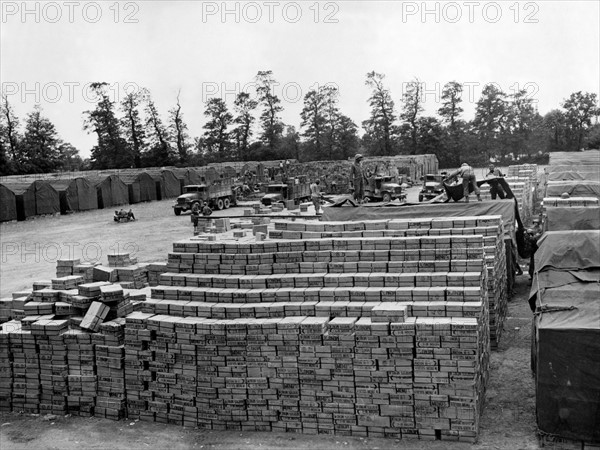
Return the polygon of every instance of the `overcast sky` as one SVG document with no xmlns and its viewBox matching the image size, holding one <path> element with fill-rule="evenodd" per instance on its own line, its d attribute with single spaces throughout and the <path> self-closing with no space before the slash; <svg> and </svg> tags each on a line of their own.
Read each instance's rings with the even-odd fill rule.
<svg viewBox="0 0 600 450">
<path fill-rule="evenodd" d="M 2 87 L 22 121 L 38 101 L 64 140 L 73 143 L 86 158 L 96 138 L 82 130 L 83 112 L 94 108 L 93 98 L 85 88 L 89 82 L 104 81 L 110 84 L 113 97 L 119 101 L 126 90 L 142 86 L 148 88 L 165 120 L 179 90 L 183 113 L 192 136 L 202 135 L 204 103 L 210 96 L 222 96 L 231 107 L 235 94 L 250 84 L 259 70 L 271 70 L 279 83 L 274 92 L 284 101 L 283 121 L 299 128 L 302 99 L 309 89 L 332 82 L 340 89 L 340 109 L 359 125 L 369 116 L 365 75 L 372 70 L 383 73 L 399 111 L 404 84 L 417 77 L 427 90 L 425 114 L 436 114 L 443 85 L 452 80 L 467 84 L 463 95 L 466 120 L 472 119 L 474 107 L 484 85 L 493 81 L 508 93 L 524 88 L 537 103 L 541 115 L 558 106 L 571 93 L 577 91 L 600 92 L 600 13 L 598 1 L 476 2 L 406 2 L 402 1 L 266 2 L 135 1 L 131 2 L 37 2 L 3 1 L 0 58 Z"/>
</svg>

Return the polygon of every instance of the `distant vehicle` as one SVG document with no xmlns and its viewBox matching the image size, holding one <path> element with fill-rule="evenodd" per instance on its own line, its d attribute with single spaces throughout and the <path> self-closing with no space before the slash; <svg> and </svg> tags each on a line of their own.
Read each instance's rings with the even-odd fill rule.
<svg viewBox="0 0 600 450">
<path fill-rule="evenodd" d="M 262 205 L 268 206 L 274 203 L 282 203 L 288 200 L 292 200 L 297 204 L 301 203 L 301 202 L 310 200 L 310 184 L 306 182 L 295 183 L 295 180 L 291 180 L 286 183 L 276 183 L 268 185 L 266 193 L 261 200 Z"/>
<path fill-rule="evenodd" d="M 439 175 L 435 174 L 427 174 L 423 177 L 420 178 L 423 184 L 418 196 L 418 201 L 421 202 L 430 200 L 440 195 L 445 191 L 443 183 L 445 177 L 445 173 Z"/>
<path fill-rule="evenodd" d="M 184 186 L 184 194 L 178 197 L 173 207 L 175 215 L 179 215 L 185 211 L 191 210 L 196 202 L 200 208 L 205 201 L 214 210 L 226 209 L 237 204 L 236 200 L 235 189 L 232 182 L 227 182 L 208 186 L 204 184 L 198 185 L 192 185 Z"/>
<path fill-rule="evenodd" d="M 406 201 L 406 194 L 402 192 L 402 188 L 401 185 L 395 182 L 393 177 L 389 176 L 374 176 L 369 179 L 369 183 L 365 186 L 364 193 L 364 197 L 363 201 L 368 202 L 389 202 L 396 199 L 402 201 Z"/>
</svg>

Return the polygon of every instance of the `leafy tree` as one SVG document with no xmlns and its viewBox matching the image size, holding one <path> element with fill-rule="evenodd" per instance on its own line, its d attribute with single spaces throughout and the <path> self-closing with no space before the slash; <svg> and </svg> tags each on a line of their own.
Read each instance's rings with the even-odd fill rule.
<svg viewBox="0 0 600 450">
<path fill-rule="evenodd" d="M 125 137 L 133 157 L 135 167 L 142 167 L 142 155 L 145 150 L 146 143 L 145 142 L 146 137 L 143 120 L 140 116 L 140 106 L 147 92 L 144 88 L 143 90 L 132 92 L 127 94 L 121 103 L 121 109 L 125 116 L 121 120 L 121 124 L 123 128 Z"/>
<path fill-rule="evenodd" d="M 27 173 L 45 173 L 54 171 L 59 165 L 59 148 L 60 140 L 54 125 L 50 120 L 42 115 L 42 110 L 40 106 L 36 105 L 33 111 L 29 113 L 26 119 L 24 136 L 20 146 L 20 150 L 22 163 L 22 170 Z"/>
<path fill-rule="evenodd" d="M 8 96 L 3 94 L 0 106 L 0 174 L 5 175 L 13 173 L 19 173 L 19 144 L 21 137 L 18 131 L 19 127 L 19 120 L 15 113 L 13 108 L 8 100 Z"/>
<path fill-rule="evenodd" d="M 527 90 L 520 90 L 510 96 L 507 111 L 507 131 L 510 132 L 510 143 L 507 147 L 511 149 L 515 155 L 521 155 L 525 153 L 530 154 L 531 152 L 530 138 L 534 130 L 535 125 L 539 116 L 534 106 L 532 99 L 527 97 Z"/>
<path fill-rule="evenodd" d="M 323 89 L 322 87 L 317 90 L 312 90 L 308 91 L 304 98 L 304 106 L 300 115 L 302 120 L 301 125 L 305 130 L 303 135 L 306 140 L 307 147 L 312 155 L 313 159 L 324 159 L 322 149 L 325 138 L 327 120 L 324 114 L 325 106 L 325 102 Z"/>
<path fill-rule="evenodd" d="M 217 97 L 209 99 L 206 103 L 206 108 L 204 114 L 209 120 L 204 126 L 205 131 L 203 137 L 203 147 L 207 160 L 212 161 L 227 161 L 231 156 L 230 152 L 231 148 L 230 136 L 228 130 L 229 126 L 233 125 L 233 116 L 228 110 L 227 106 L 223 100 Z"/>
<path fill-rule="evenodd" d="M 271 70 L 267 71 L 259 71 L 256 76 L 258 100 L 264 111 L 260 114 L 260 122 L 262 130 L 261 137 L 262 142 L 269 146 L 270 153 L 275 154 L 284 129 L 284 125 L 280 119 L 279 114 L 284 109 L 281 105 L 281 100 L 273 92 L 273 86 L 276 84 Z"/>
<path fill-rule="evenodd" d="M 106 91 L 107 83 L 103 82 L 92 83 L 91 88 L 100 99 L 93 111 L 84 111 L 84 129 L 90 133 L 96 133 L 98 140 L 96 145 L 92 148 L 91 155 L 91 169 L 123 168 L 132 167 L 134 159 L 126 140 L 121 136 L 120 124 L 115 114 L 115 105 L 110 99 Z"/>
<path fill-rule="evenodd" d="M 594 93 L 583 93 L 579 91 L 571 94 L 570 97 L 563 102 L 562 107 L 566 110 L 565 115 L 567 125 L 569 132 L 568 146 L 570 150 L 578 150 L 582 148 L 585 135 L 587 131 L 592 125 L 592 118 L 596 117 L 600 114 L 600 110 L 597 105 L 597 95 Z"/>
<path fill-rule="evenodd" d="M 396 119 L 394 111 L 394 104 L 389 90 L 384 86 L 383 82 L 385 75 L 373 71 L 368 73 L 365 83 L 371 90 L 371 95 L 368 100 L 371 111 L 370 118 L 362 123 L 367 136 L 365 140 L 369 147 L 369 153 L 376 155 L 391 155 L 395 153 L 393 143 L 393 125 Z"/>
<path fill-rule="evenodd" d="M 547 151 L 559 151 L 565 149 L 566 145 L 566 120 L 565 115 L 560 109 L 553 109 L 547 113 L 543 118 L 543 125 L 548 134 L 548 142 Z"/>
<path fill-rule="evenodd" d="M 501 152 L 500 146 L 497 141 L 498 137 L 503 134 L 506 128 L 506 122 L 508 113 L 507 106 L 506 94 L 493 84 L 489 84 L 484 87 L 481 97 L 476 104 L 475 116 L 472 123 L 474 131 L 478 135 L 480 143 L 483 147 L 483 153 L 487 161 L 493 155 L 497 156 Z"/>
<path fill-rule="evenodd" d="M 258 107 L 258 102 L 250 97 L 249 93 L 244 92 L 240 92 L 236 97 L 234 104 L 236 115 L 234 122 L 237 125 L 233 132 L 235 139 L 237 158 L 242 161 L 248 150 L 249 145 L 249 141 L 252 135 L 252 126 L 255 119 L 252 112 Z"/>
<path fill-rule="evenodd" d="M 149 140 L 149 148 L 147 152 L 146 158 L 148 166 L 164 166 L 171 165 L 174 160 L 173 151 L 169 142 L 170 138 L 168 130 L 163 123 L 156 107 L 152 99 L 148 96 L 145 109 L 146 117 L 146 134 Z"/>
<path fill-rule="evenodd" d="M 71 171 L 82 170 L 84 163 L 81 157 L 80 157 L 78 149 L 69 143 L 63 143 L 65 142 L 59 144 L 58 151 L 59 154 L 58 159 L 58 169 L 64 171 Z"/>
<path fill-rule="evenodd" d="M 417 154 L 418 150 L 418 142 L 419 126 L 418 117 L 419 113 L 423 111 L 422 100 L 422 86 L 418 78 L 408 83 L 407 88 L 403 95 L 403 108 L 400 117 L 408 126 L 410 134 L 410 154 Z"/>
<path fill-rule="evenodd" d="M 182 164 L 186 163 L 189 157 L 189 152 L 192 146 L 188 132 L 188 126 L 184 121 L 179 98 L 180 96 L 180 92 L 178 92 L 176 106 L 169 110 L 169 120 L 168 131 L 175 143 L 175 147 L 177 152 L 177 158 L 179 163 Z"/>
<path fill-rule="evenodd" d="M 359 151 L 360 144 L 360 140 L 358 136 L 358 126 L 347 116 L 340 114 L 337 121 L 337 128 L 335 134 L 335 139 L 338 149 L 337 157 L 340 159 L 346 159 L 355 154 Z"/>
<path fill-rule="evenodd" d="M 442 91 L 442 107 L 438 109 L 438 113 L 442 118 L 443 121 L 449 126 L 450 130 L 455 130 L 457 121 L 464 110 L 460 105 L 462 98 L 461 98 L 463 89 L 461 84 L 455 81 L 451 81 L 445 85 Z"/>
<path fill-rule="evenodd" d="M 290 159 L 295 159 L 300 160 L 301 146 L 300 139 L 300 135 L 293 126 L 290 125 L 286 127 L 285 132 L 282 137 L 280 154 L 281 158 Z"/>
</svg>

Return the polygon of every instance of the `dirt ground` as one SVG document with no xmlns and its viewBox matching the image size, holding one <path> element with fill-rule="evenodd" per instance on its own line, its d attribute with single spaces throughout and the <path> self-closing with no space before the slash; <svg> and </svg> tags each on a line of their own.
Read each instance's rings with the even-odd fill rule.
<svg viewBox="0 0 600 450">
<path fill-rule="evenodd" d="M 0 413 L 0 450 L 19 449 L 175 449 L 197 448 L 238 449 L 256 448 L 267 449 L 333 449 L 337 448 L 362 449 L 539 449 L 535 421 L 535 391 L 530 369 L 531 312 L 526 301 L 529 288 L 528 275 L 517 277 L 516 293 L 509 304 L 508 315 L 499 347 L 491 356 L 491 367 L 484 412 L 481 420 L 478 444 L 472 445 L 448 442 L 359 438 L 336 436 L 308 436 L 296 434 L 205 431 L 155 423 L 124 420 L 118 422 L 96 418 L 60 417 L 47 420 L 39 416 Z M 114 250 L 130 251 L 142 262 L 164 261 L 173 241 L 193 234 L 189 215 L 175 217 L 171 209 L 172 199 L 132 206 L 138 221 L 119 225 L 112 221 L 112 210 L 99 210 L 64 216 L 44 217 L 24 222 L 0 224 L 1 259 L 0 292 L 2 297 L 10 296 L 12 292 L 31 287 L 33 281 L 55 277 L 56 259 L 73 257 L 107 264 L 107 255 Z M 215 215 L 243 213 L 232 209 Z M 417 192 L 412 188 L 409 201 Z"/>
</svg>

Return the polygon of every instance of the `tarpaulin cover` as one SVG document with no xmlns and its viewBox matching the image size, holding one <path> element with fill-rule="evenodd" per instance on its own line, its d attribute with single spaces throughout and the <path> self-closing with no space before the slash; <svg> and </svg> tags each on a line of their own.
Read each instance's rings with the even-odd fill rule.
<svg viewBox="0 0 600 450">
<path fill-rule="evenodd" d="M 542 296 L 546 289 L 556 288 L 582 282 L 600 283 L 600 230 L 577 230 L 575 231 L 554 231 L 546 232 L 538 241 L 538 249 L 535 255 L 534 265 L 536 269 L 529 296 L 530 306 L 534 301 L 539 292 Z"/>
<path fill-rule="evenodd" d="M 588 207 L 546 207 L 545 231 L 578 230 L 600 230 L 600 207 L 596 206 L 590 206 Z"/>
<path fill-rule="evenodd" d="M 561 165 L 585 165 L 587 164 L 600 165 L 600 150 L 586 150 L 588 151 L 574 152 L 550 152 L 549 161 L 550 166 Z"/>
<path fill-rule="evenodd" d="M 600 181 L 595 181 L 585 180 L 583 181 L 575 180 L 569 181 L 549 181 L 547 184 L 546 193 L 546 197 L 559 197 L 566 192 L 572 197 L 593 197 L 600 198 Z"/>
<path fill-rule="evenodd" d="M 582 270 L 596 268 L 600 268 L 600 230 L 579 230 L 575 231 L 551 231 L 544 234 L 538 241 L 538 250 L 535 255 L 535 266 L 538 272 L 551 268 L 563 270 Z"/>
<path fill-rule="evenodd" d="M 12 190 L 1 184 L 0 185 L 0 222 L 16 220 L 17 218 L 17 210 L 16 195 Z"/>
<path fill-rule="evenodd" d="M 157 200 L 157 195 L 156 184 L 153 178 L 147 172 L 135 172 L 127 173 L 119 172 L 119 178 L 127 185 L 129 196 L 129 204 Z"/>
<path fill-rule="evenodd" d="M 490 184 L 491 187 L 495 183 L 500 186 L 506 194 L 506 198 L 511 199 L 515 197 L 510 187 L 506 181 L 503 177 L 490 177 L 485 179 L 477 181 L 476 183 L 478 187 L 480 187 L 485 184 Z M 464 188 L 461 181 L 456 184 L 449 184 L 444 181 L 444 187 L 448 198 L 453 200 L 456 202 L 460 201 L 464 196 Z M 469 193 L 474 193 L 474 188 L 469 184 Z"/>
<path fill-rule="evenodd" d="M 548 173 L 546 177 L 547 181 L 576 180 L 581 180 L 600 181 L 600 166 L 590 166 L 590 168 L 583 168 L 575 170 L 561 171 L 555 171 Z"/>
<path fill-rule="evenodd" d="M 536 404 L 537 424 L 540 431 L 565 438 L 590 442 L 600 442 L 600 291 L 597 283 L 578 283 L 567 286 L 546 290 L 537 301 L 538 311 L 534 320 L 534 340 L 533 359 L 536 383 Z"/>
<path fill-rule="evenodd" d="M 495 200 L 489 201 L 462 203 L 434 203 L 398 204 L 390 203 L 383 206 L 335 207 L 327 207 L 323 209 L 322 221 L 348 221 L 407 218 L 452 217 L 480 216 L 491 215 L 502 215 L 506 237 L 510 237 L 515 243 L 515 225 L 517 212 L 515 200 Z"/>
<path fill-rule="evenodd" d="M 98 205 L 98 208 L 108 208 L 113 206 L 117 206 L 129 203 L 129 197 L 127 185 L 116 175 L 106 175 L 91 179 L 90 180 L 96 189 Z"/>
</svg>

